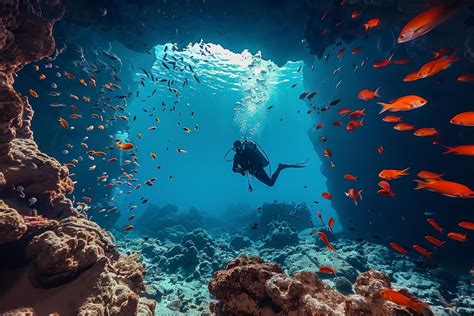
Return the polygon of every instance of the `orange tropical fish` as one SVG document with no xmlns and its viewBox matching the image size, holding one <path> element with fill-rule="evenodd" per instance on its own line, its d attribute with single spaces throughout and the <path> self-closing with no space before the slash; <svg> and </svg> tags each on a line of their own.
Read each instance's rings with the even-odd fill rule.
<svg viewBox="0 0 474 316">
<path fill-rule="evenodd" d="M 389 301 L 399 305 L 407 307 L 415 310 L 421 314 L 424 314 L 425 309 L 430 306 L 427 303 L 419 301 L 420 300 L 415 300 L 401 293 L 394 290 L 388 289 L 382 289 L 379 293 L 382 297 Z"/>
<path fill-rule="evenodd" d="M 357 181 L 357 177 L 351 174 L 345 174 L 344 177 L 344 179 L 352 181 Z"/>
<path fill-rule="evenodd" d="M 407 171 L 411 168 L 409 167 L 401 170 L 395 169 L 385 169 L 379 172 L 378 177 L 387 180 L 392 180 L 397 179 L 403 176 L 407 176 L 408 175 Z"/>
<path fill-rule="evenodd" d="M 458 61 L 458 59 L 453 55 L 449 57 L 445 56 L 434 60 L 427 63 L 420 68 L 417 73 L 419 79 L 430 77 L 439 73 L 444 70 L 448 69 L 454 62 Z"/>
<path fill-rule="evenodd" d="M 335 222 L 334 218 L 331 217 L 328 221 L 328 227 L 329 231 L 333 232 L 332 228 Z"/>
<path fill-rule="evenodd" d="M 338 58 L 342 57 L 345 51 L 345 48 L 341 48 L 337 54 L 337 58 Z"/>
<path fill-rule="evenodd" d="M 474 192 L 468 187 L 462 184 L 450 181 L 430 179 L 426 181 L 417 180 L 413 180 L 419 184 L 415 189 L 416 190 L 425 189 L 430 191 L 439 193 L 446 196 L 454 198 L 474 198 Z"/>
<path fill-rule="evenodd" d="M 329 158 L 333 156 L 332 155 L 329 149 L 327 148 L 323 150 L 323 154 L 324 156 Z"/>
<path fill-rule="evenodd" d="M 432 179 L 441 180 L 443 175 L 444 174 L 440 174 L 428 171 L 422 171 L 418 172 L 417 176 L 424 179 Z"/>
<path fill-rule="evenodd" d="M 318 124 L 314 127 L 318 130 L 324 127 L 324 124 L 322 123 Z"/>
<path fill-rule="evenodd" d="M 393 54 L 387 58 L 380 60 L 375 61 L 372 67 L 377 69 L 379 68 L 383 68 L 388 66 L 392 64 L 392 62 Z"/>
<path fill-rule="evenodd" d="M 467 112 L 463 112 L 456 115 L 452 118 L 451 117 L 450 123 L 453 124 L 463 126 L 474 126 L 474 111 L 471 111 Z"/>
<path fill-rule="evenodd" d="M 407 131 L 414 130 L 415 128 L 415 126 L 411 124 L 402 122 L 403 123 L 399 123 L 394 126 L 393 129 L 400 131 Z"/>
<path fill-rule="evenodd" d="M 345 115 L 353 111 L 349 108 L 345 108 L 338 111 L 339 116 L 340 115 Z"/>
<path fill-rule="evenodd" d="M 438 247 L 443 247 L 446 242 L 447 241 L 442 241 L 432 236 L 428 235 L 424 237 L 426 238 L 425 239 L 432 244 Z"/>
<path fill-rule="evenodd" d="M 424 248 L 418 245 L 413 245 L 413 249 L 422 255 L 426 257 L 431 258 L 431 254 L 433 254 Z"/>
<path fill-rule="evenodd" d="M 360 45 L 359 47 L 354 48 L 351 53 L 352 55 L 356 55 L 361 49 Z"/>
<path fill-rule="evenodd" d="M 332 195 L 331 194 L 327 192 L 323 192 L 322 195 L 323 198 L 330 200 L 332 199 Z"/>
<path fill-rule="evenodd" d="M 28 91 L 31 96 L 35 98 L 38 98 L 39 96 L 39 94 L 35 91 L 36 90 L 30 89 Z"/>
<path fill-rule="evenodd" d="M 351 14 L 351 18 L 354 19 L 355 19 L 360 16 L 361 12 L 362 11 L 353 10 Z"/>
<path fill-rule="evenodd" d="M 402 122 L 402 117 L 398 116 L 390 115 L 385 116 L 382 120 L 385 122 L 392 123 L 397 123 Z"/>
<path fill-rule="evenodd" d="M 362 110 L 357 110 L 350 113 L 348 117 L 352 119 L 354 118 L 358 118 L 358 117 L 366 115 L 365 110 L 366 109 L 360 109 Z"/>
<path fill-rule="evenodd" d="M 463 222 L 459 222 L 458 225 L 459 227 L 470 230 L 474 230 L 474 222 L 473 222 L 461 221 Z"/>
<path fill-rule="evenodd" d="M 361 120 L 353 120 L 349 121 L 347 125 L 346 126 L 346 130 L 349 131 L 353 131 L 362 126 L 364 126 L 363 123 L 363 119 Z"/>
<path fill-rule="evenodd" d="M 45 80 L 46 79 L 46 75 L 44 74 L 40 74 L 39 79 L 40 80 Z"/>
<path fill-rule="evenodd" d="M 134 227 L 133 225 L 128 225 L 122 228 L 124 231 L 129 231 L 135 228 Z"/>
<path fill-rule="evenodd" d="M 407 57 L 401 57 L 403 58 L 399 58 L 393 61 L 394 64 L 401 65 L 405 65 L 411 62 L 410 61 Z"/>
<path fill-rule="evenodd" d="M 427 100 L 419 96 L 413 95 L 408 95 L 401 97 L 394 100 L 389 103 L 377 102 L 377 104 L 382 105 L 383 109 L 379 112 L 383 113 L 387 111 L 394 112 L 406 111 L 416 109 L 421 107 L 427 104 L 428 102 Z"/>
<path fill-rule="evenodd" d="M 325 233 L 323 232 L 319 232 L 317 233 L 320 238 L 325 244 L 329 251 L 336 251 L 335 249 L 330 243 Z"/>
<path fill-rule="evenodd" d="M 462 1 L 455 1 L 450 4 L 439 6 L 434 7 L 420 14 L 411 20 L 404 26 L 399 35 L 397 39 L 397 43 L 403 43 L 408 42 L 424 35 L 434 29 L 434 28 L 448 20 L 456 11 L 461 5 Z"/>
<path fill-rule="evenodd" d="M 362 194 L 363 190 L 358 190 L 354 188 L 350 188 L 347 193 L 346 191 L 345 193 L 346 197 L 347 197 L 353 200 L 356 207 L 358 205 L 357 202 L 357 200 L 362 200 Z"/>
<path fill-rule="evenodd" d="M 376 27 L 379 26 L 379 25 L 381 21 L 379 18 L 373 18 L 363 25 L 366 31 L 368 30 Z"/>
<path fill-rule="evenodd" d="M 133 148 L 135 146 L 131 143 L 127 143 L 121 144 L 123 143 L 119 140 L 117 140 L 115 144 L 117 148 L 118 148 L 122 150 L 129 150 Z"/>
<path fill-rule="evenodd" d="M 427 221 L 433 228 L 441 234 L 443 232 L 443 228 L 441 228 L 441 227 L 437 222 L 437 221 L 431 218 L 428 218 Z"/>
<path fill-rule="evenodd" d="M 60 117 L 58 120 L 59 124 L 64 128 L 67 129 L 69 128 L 69 124 L 68 123 L 64 118 Z"/>
<path fill-rule="evenodd" d="M 449 154 L 447 153 L 459 155 L 474 156 L 474 145 L 459 145 L 461 146 L 449 147 L 445 146 L 447 150 L 444 154 Z"/>
<path fill-rule="evenodd" d="M 417 129 L 414 133 L 415 136 L 424 137 L 435 136 L 439 135 L 439 132 L 434 128 L 419 128 L 421 129 Z"/>
<path fill-rule="evenodd" d="M 329 266 L 321 266 L 320 265 L 319 270 L 320 273 L 331 274 L 335 275 L 336 274 L 336 270 L 333 268 Z"/>
<path fill-rule="evenodd" d="M 410 82 L 415 81 L 419 79 L 418 75 L 418 71 L 417 71 L 410 73 L 406 75 L 403 79 L 404 82 Z"/>
<path fill-rule="evenodd" d="M 68 116 L 72 119 L 75 119 L 82 118 L 82 115 L 74 113 L 72 114 L 71 114 Z"/>
<path fill-rule="evenodd" d="M 467 240 L 467 234 L 463 234 L 455 232 L 451 232 L 447 234 L 447 237 L 451 239 L 463 242 Z"/>
<path fill-rule="evenodd" d="M 379 94 L 380 87 L 379 86 L 376 90 L 364 89 L 359 92 L 358 97 L 358 98 L 366 101 L 374 99 L 376 97 L 381 97 Z"/>
<path fill-rule="evenodd" d="M 403 247 L 396 243 L 392 242 L 388 244 L 390 245 L 389 246 L 398 252 L 402 254 L 405 254 L 409 251 L 407 250 Z"/>
<path fill-rule="evenodd" d="M 64 71 L 64 75 L 70 80 L 74 79 L 74 75 L 73 74 L 66 71 Z"/>
<path fill-rule="evenodd" d="M 465 73 L 467 74 L 463 74 L 459 76 L 458 76 L 457 80 L 461 82 L 470 82 L 474 81 L 474 74 L 470 73 Z"/>
<path fill-rule="evenodd" d="M 395 198 L 395 193 L 392 191 L 390 183 L 386 181 L 380 181 L 378 184 L 378 185 L 381 189 L 378 190 L 377 193 L 391 198 Z"/>
</svg>

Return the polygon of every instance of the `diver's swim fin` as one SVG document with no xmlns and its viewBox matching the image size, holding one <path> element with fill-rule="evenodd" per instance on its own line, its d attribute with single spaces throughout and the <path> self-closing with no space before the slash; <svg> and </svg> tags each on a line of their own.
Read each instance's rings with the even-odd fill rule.
<svg viewBox="0 0 474 316">
<path fill-rule="evenodd" d="M 293 164 L 288 164 L 280 163 L 278 166 L 278 168 L 282 169 L 289 168 L 302 168 L 306 167 L 305 164 L 306 164 L 308 160 L 306 160 L 304 161 L 299 163 Z"/>
</svg>

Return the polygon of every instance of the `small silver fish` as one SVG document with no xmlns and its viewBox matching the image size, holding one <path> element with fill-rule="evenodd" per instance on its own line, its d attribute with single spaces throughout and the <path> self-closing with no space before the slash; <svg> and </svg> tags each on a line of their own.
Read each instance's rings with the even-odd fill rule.
<svg viewBox="0 0 474 316">
<path fill-rule="evenodd" d="M 49 95 L 55 97 L 62 95 L 61 94 L 61 93 L 56 91 L 53 91 L 49 92 Z"/>
<path fill-rule="evenodd" d="M 51 88 L 56 89 L 58 87 L 56 83 L 52 82 L 54 83 L 51 83 L 50 87 L 51 85 Z"/>
<path fill-rule="evenodd" d="M 66 105 L 62 103 L 51 103 L 50 106 L 51 107 L 55 108 L 66 107 Z"/>
<path fill-rule="evenodd" d="M 29 202 L 29 206 L 30 206 L 34 205 L 37 201 L 37 198 L 33 197 L 32 197 L 27 201 Z"/>
</svg>

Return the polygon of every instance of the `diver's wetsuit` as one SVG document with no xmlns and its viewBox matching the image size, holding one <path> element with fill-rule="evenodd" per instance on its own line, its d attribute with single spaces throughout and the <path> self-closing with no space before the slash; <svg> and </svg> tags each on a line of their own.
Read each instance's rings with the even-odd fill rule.
<svg viewBox="0 0 474 316">
<path fill-rule="evenodd" d="M 279 164 L 278 167 L 271 177 L 269 177 L 264 168 L 266 165 L 264 166 L 260 157 L 260 153 L 254 143 L 251 143 L 243 141 L 241 150 L 236 150 L 233 161 L 233 171 L 237 173 L 241 173 L 243 176 L 247 172 L 256 177 L 260 181 L 268 186 L 273 186 L 275 183 L 281 171 L 286 168 L 297 167 L 301 166 L 293 165 Z"/>
</svg>

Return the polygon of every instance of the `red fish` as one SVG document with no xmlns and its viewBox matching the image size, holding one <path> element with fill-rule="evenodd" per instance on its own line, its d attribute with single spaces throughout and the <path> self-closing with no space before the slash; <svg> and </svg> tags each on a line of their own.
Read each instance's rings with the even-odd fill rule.
<svg viewBox="0 0 474 316">
<path fill-rule="evenodd" d="M 338 111 L 339 116 L 340 115 L 345 115 L 353 111 L 349 108 L 345 108 Z"/>
<path fill-rule="evenodd" d="M 427 221 L 431 226 L 441 234 L 442 234 L 443 230 L 441 227 L 434 219 L 428 218 Z"/>
<path fill-rule="evenodd" d="M 331 245 L 325 233 L 323 232 L 318 232 L 318 235 L 320 238 L 325 244 L 329 251 L 336 251 L 334 247 Z"/>
<path fill-rule="evenodd" d="M 422 255 L 426 257 L 431 258 L 431 254 L 433 254 L 424 248 L 418 245 L 413 245 L 413 249 Z"/>
<path fill-rule="evenodd" d="M 388 66 L 392 64 L 392 62 L 393 54 L 388 57 L 388 58 L 381 60 L 376 61 L 372 66 L 374 68 L 383 68 Z"/>
<path fill-rule="evenodd" d="M 463 74 L 459 76 L 458 76 L 457 80 L 461 82 L 470 82 L 474 81 L 474 74 L 470 73 L 465 73 L 467 74 Z"/>
<path fill-rule="evenodd" d="M 425 314 L 425 310 L 429 307 L 429 304 L 422 302 L 418 300 L 415 300 L 401 293 L 391 289 L 382 289 L 379 293 L 381 297 L 385 298 L 387 300 L 396 304 L 410 308 L 416 310 L 420 314 Z"/>
<path fill-rule="evenodd" d="M 332 195 L 331 194 L 327 192 L 323 192 L 322 195 L 323 198 L 330 200 L 332 199 Z"/>
<path fill-rule="evenodd" d="M 358 128 L 364 126 L 363 123 L 363 119 L 361 120 L 353 120 L 349 121 L 347 125 L 346 126 L 346 130 L 349 131 L 354 131 Z"/>
<path fill-rule="evenodd" d="M 345 193 L 346 197 L 347 197 L 353 200 L 355 205 L 357 206 L 357 200 L 362 200 L 362 195 L 360 194 L 364 191 L 362 190 L 358 190 L 354 188 L 350 188 L 347 193 L 346 191 Z"/>
<path fill-rule="evenodd" d="M 366 101 L 374 99 L 376 97 L 381 97 L 378 92 L 379 92 L 380 87 L 379 86 L 376 90 L 364 89 L 359 92 L 358 97 L 358 98 Z"/>
<path fill-rule="evenodd" d="M 354 118 L 358 118 L 358 117 L 366 115 L 365 113 L 365 109 L 360 109 L 362 110 L 357 110 L 350 113 L 348 117 L 352 119 Z"/>
<path fill-rule="evenodd" d="M 325 223 L 323 219 L 322 215 L 320 211 L 316 211 L 318 212 L 316 213 L 318 218 L 320 219 L 323 225 L 324 227 L 325 225 Z"/>
<path fill-rule="evenodd" d="M 442 241 L 432 236 L 428 235 L 429 236 L 425 236 L 425 239 L 429 242 L 438 247 L 443 247 L 446 242 L 444 241 Z"/>
<path fill-rule="evenodd" d="M 377 193 L 391 198 L 395 198 L 395 194 L 391 189 L 389 182 L 385 181 L 380 181 L 378 184 L 378 185 L 381 189 L 378 190 Z"/>
<path fill-rule="evenodd" d="M 381 146 L 379 146 L 378 151 L 379 155 L 380 155 L 384 152 L 384 148 L 381 144 Z"/>
<path fill-rule="evenodd" d="M 344 179 L 352 181 L 357 181 L 357 177 L 351 174 L 345 174 L 344 177 Z"/>
<path fill-rule="evenodd" d="M 331 217 L 328 221 L 328 227 L 329 231 L 333 232 L 332 228 L 335 222 L 334 218 Z"/>
<path fill-rule="evenodd" d="M 474 224 L 473 222 L 461 221 L 463 222 L 459 222 L 458 225 L 459 227 L 470 230 L 474 230 Z"/>
<path fill-rule="evenodd" d="M 325 157 L 330 158 L 332 157 L 332 155 L 329 149 L 327 149 L 327 148 L 323 150 L 323 153 Z"/>
<path fill-rule="evenodd" d="M 402 254 L 405 254 L 409 251 L 407 250 L 403 247 L 396 243 L 392 242 L 388 244 L 390 245 L 389 246 L 398 252 Z"/>
<path fill-rule="evenodd" d="M 368 30 L 376 27 L 379 26 L 381 20 L 378 18 L 373 18 L 363 25 L 366 31 Z"/>
<path fill-rule="evenodd" d="M 455 232 L 451 232 L 447 234 L 447 237 L 451 239 L 463 242 L 467 240 L 467 234 L 463 234 Z"/>
<path fill-rule="evenodd" d="M 319 270 L 320 273 L 331 274 L 335 275 L 336 274 L 336 270 L 333 268 L 329 266 L 321 266 L 320 265 Z"/>
<path fill-rule="evenodd" d="M 337 55 L 337 59 L 338 58 L 342 57 L 345 51 L 345 48 L 341 48 L 338 53 Z"/>
<path fill-rule="evenodd" d="M 359 47 L 354 48 L 351 53 L 353 54 L 351 55 L 356 55 L 361 49 L 360 45 Z"/>
</svg>

